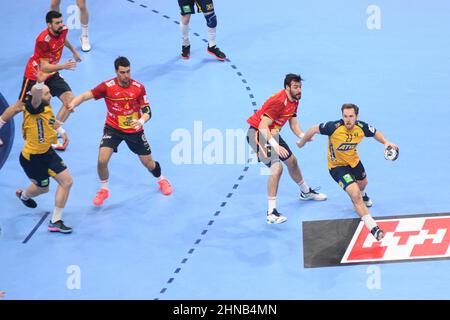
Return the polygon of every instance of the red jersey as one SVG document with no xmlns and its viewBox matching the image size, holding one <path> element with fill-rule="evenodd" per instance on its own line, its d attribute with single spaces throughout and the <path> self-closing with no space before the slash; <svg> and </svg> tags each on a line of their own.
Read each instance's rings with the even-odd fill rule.
<svg viewBox="0 0 450 320">
<path fill-rule="evenodd" d="M 269 127 L 270 130 L 275 129 L 279 131 L 290 118 L 296 116 L 296 114 L 299 102 L 297 101 L 292 102 L 289 100 L 285 90 L 281 90 L 273 95 L 268 99 L 266 101 L 260 109 L 247 119 L 247 123 L 249 123 L 254 128 L 258 129 L 260 123 L 263 115 L 267 116 L 274 121 L 272 123 Z"/>
<path fill-rule="evenodd" d="M 25 73 L 24 76 L 28 79 L 32 80 L 36 80 L 36 74 L 41 58 L 46 59 L 51 64 L 58 64 L 60 60 L 68 32 L 68 29 L 65 25 L 59 36 L 55 36 L 51 34 L 48 28 L 40 33 L 36 39 L 34 52 L 33 56 L 29 59 L 25 69 Z"/>
<path fill-rule="evenodd" d="M 91 91 L 96 100 L 104 97 L 107 108 L 107 113 L 106 124 L 107 124 L 116 129 L 126 133 L 133 133 L 143 131 L 142 127 L 137 131 L 132 127 L 130 125 L 131 120 L 137 120 L 142 116 L 141 107 L 149 106 L 144 85 L 134 80 L 130 79 L 130 83 L 128 87 L 120 87 L 117 77 L 103 82 L 93 89 Z"/>
</svg>

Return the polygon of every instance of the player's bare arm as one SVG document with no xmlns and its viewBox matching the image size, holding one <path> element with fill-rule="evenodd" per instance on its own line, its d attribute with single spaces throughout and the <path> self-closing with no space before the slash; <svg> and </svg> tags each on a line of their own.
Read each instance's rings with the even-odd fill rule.
<svg viewBox="0 0 450 320">
<path fill-rule="evenodd" d="M 289 124 L 290 128 L 295 135 L 301 139 L 303 137 L 304 133 L 300 126 L 299 122 L 297 118 L 298 117 L 293 117 L 289 119 Z"/>
<path fill-rule="evenodd" d="M 60 64 L 52 64 L 50 63 L 45 59 L 40 58 L 40 68 L 43 72 L 48 73 L 56 72 L 62 70 L 75 70 L 77 62 L 70 59 L 64 63 Z"/>
<path fill-rule="evenodd" d="M 81 58 L 78 52 L 75 47 L 73 47 L 71 43 L 66 38 L 64 45 L 67 48 L 71 51 L 76 62 L 81 62 L 82 59 Z"/>
<path fill-rule="evenodd" d="M 275 150 L 277 154 L 281 156 L 282 157 L 287 157 L 289 156 L 289 152 L 283 147 L 278 144 L 278 143 L 273 137 L 270 131 L 269 127 L 273 122 L 273 120 L 268 117 L 264 116 L 263 116 L 259 125 L 258 129 L 259 131 Z"/>
<path fill-rule="evenodd" d="M 44 82 L 46 78 L 45 74 L 41 71 L 36 72 L 36 84 L 31 88 L 32 98 L 31 104 L 33 108 L 37 108 L 41 105 L 42 101 L 42 97 L 44 92 L 45 85 Z"/>
<path fill-rule="evenodd" d="M 311 141 L 314 135 L 320 132 L 319 125 L 315 125 L 307 130 L 307 131 L 301 140 L 297 142 L 297 146 L 300 148 L 302 148 L 307 142 Z"/>
<path fill-rule="evenodd" d="M 143 125 L 145 123 L 151 118 L 151 110 L 149 105 L 148 105 L 141 108 L 142 114 L 142 116 L 137 120 L 133 120 L 131 121 L 131 125 L 135 130 L 139 130 Z"/>
<path fill-rule="evenodd" d="M 82 103 L 89 100 L 94 98 L 94 97 L 91 91 L 89 90 L 77 96 L 71 101 L 67 107 L 68 110 L 72 112 L 73 112 L 76 107 Z"/>
<path fill-rule="evenodd" d="M 376 140 L 384 145 L 385 148 L 389 147 L 389 146 L 397 150 L 399 150 L 398 146 L 395 144 L 387 140 L 383 134 L 379 131 L 377 129 L 377 131 L 374 136 L 375 140 Z"/>
</svg>

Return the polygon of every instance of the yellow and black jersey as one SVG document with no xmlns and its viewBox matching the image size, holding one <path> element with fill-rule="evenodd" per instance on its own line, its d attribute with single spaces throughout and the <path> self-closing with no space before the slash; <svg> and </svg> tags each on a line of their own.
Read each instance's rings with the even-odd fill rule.
<svg viewBox="0 0 450 320">
<path fill-rule="evenodd" d="M 349 166 L 353 168 L 357 165 L 360 160 L 356 148 L 358 144 L 362 141 L 363 137 L 373 137 L 376 132 L 375 128 L 362 121 L 357 120 L 355 126 L 349 131 L 344 124 L 343 119 L 336 121 L 331 121 L 319 124 L 320 134 L 329 136 L 328 143 L 328 170 L 340 166 Z"/>
<path fill-rule="evenodd" d="M 29 155 L 34 154 L 42 154 L 48 151 L 52 144 L 57 143 L 57 133 L 53 127 L 55 120 L 52 108 L 48 105 L 42 103 L 38 108 L 34 108 L 31 104 L 31 98 L 25 104 L 24 112 L 23 116 L 24 116 L 22 127 L 23 136 L 25 143 L 22 153 L 25 158 L 29 160 Z"/>
</svg>

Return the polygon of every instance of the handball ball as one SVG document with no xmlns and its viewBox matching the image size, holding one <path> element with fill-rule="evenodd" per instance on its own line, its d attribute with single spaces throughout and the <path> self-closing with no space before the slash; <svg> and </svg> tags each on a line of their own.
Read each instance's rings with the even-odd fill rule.
<svg viewBox="0 0 450 320">
<path fill-rule="evenodd" d="M 390 146 L 388 146 L 384 151 L 384 156 L 386 160 L 394 161 L 398 158 L 399 154 L 399 151 L 397 149 L 393 148 Z"/>
</svg>

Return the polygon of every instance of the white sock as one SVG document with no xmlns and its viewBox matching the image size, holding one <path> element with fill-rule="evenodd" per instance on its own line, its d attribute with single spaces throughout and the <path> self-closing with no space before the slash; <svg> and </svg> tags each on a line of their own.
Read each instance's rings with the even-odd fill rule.
<svg viewBox="0 0 450 320">
<path fill-rule="evenodd" d="M 299 185 L 302 192 L 304 193 L 308 193 L 310 192 L 310 188 L 303 179 L 302 181 L 297 184 Z"/>
<path fill-rule="evenodd" d="M 364 215 L 366 216 L 361 217 L 362 221 L 366 224 L 365 225 L 368 229 L 370 232 L 375 226 L 376 228 L 377 224 L 373 218 L 372 218 L 370 214 Z"/>
<path fill-rule="evenodd" d="M 209 47 L 213 47 L 216 46 L 216 28 L 213 28 L 207 27 L 208 39 L 208 41 Z"/>
<path fill-rule="evenodd" d="M 88 37 L 88 25 L 81 24 L 82 33 L 82 37 Z"/>
<path fill-rule="evenodd" d="M 108 180 L 100 180 L 100 189 L 104 189 L 109 190 L 109 187 Z"/>
<path fill-rule="evenodd" d="M 59 208 L 55 206 L 53 213 L 52 220 L 51 219 L 52 223 L 58 222 L 57 221 L 61 220 L 62 214 L 64 208 Z"/>
<path fill-rule="evenodd" d="M 188 46 L 190 45 L 189 34 L 190 30 L 189 25 L 185 25 L 182 23 L 180 23 L 181 32 L 182 36 L 182 45 L 184 46 Z"/>
<path fill-rule="evenodd" d="M 363 198 L 366 194 L 365 190 L 360 190 L 361 195 Z"/>
<path fill-rule="evenodd" d="M 269 214 L 273 212 L 273 211 L 276 207 L 276 197 L 268 197 L 268 212 Z"/>
<path fill-rule="evenodd" d="M 160 181 L 166 179 L 163 175 L 160 175 L 160 177 L 158 177 L 158 181 Z"/>
<path fill-rule="evenodd" d="M 2 128 L 5 123 L 6 125 L 6 123 L 2 118 L 0 115 L 0 130 Z"/>
<path fill-rule="evenodd" d="M 30 197 L 27 195 L 26 190 L 24 190 L 21 195 L 21 199 L 25 201 L 29 199 Z"/>
</svg>

